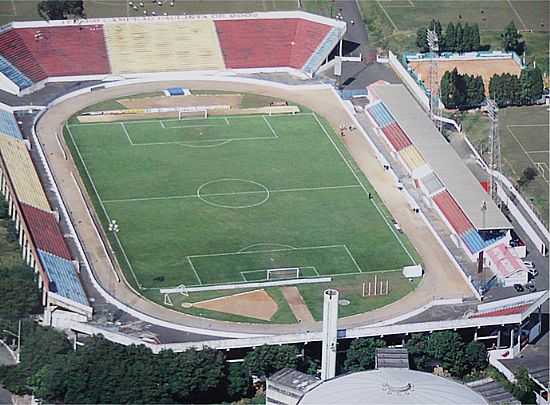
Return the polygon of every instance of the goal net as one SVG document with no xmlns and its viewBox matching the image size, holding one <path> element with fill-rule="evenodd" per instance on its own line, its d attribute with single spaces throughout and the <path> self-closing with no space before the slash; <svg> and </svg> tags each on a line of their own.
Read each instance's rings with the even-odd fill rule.
<svg viewBox="0 0 550 405">
<path fill-rule="evenodd" d="M 203 107 L 204 108 L 198 107 L 188 107 L 186 108 L 180 108 L 178 111 L 178 120 L 180 120 L 191 117 L 199 117 L 207 119 L 208 115 L 208 109 Z"/>
<path fill-rule="evenodd" d="M 300 268 L 296 267 L 290 268 L 283 268 L 267 269 L 267 280 L 274 280 L 289 279 L 300 278 Z"/>
</svg>

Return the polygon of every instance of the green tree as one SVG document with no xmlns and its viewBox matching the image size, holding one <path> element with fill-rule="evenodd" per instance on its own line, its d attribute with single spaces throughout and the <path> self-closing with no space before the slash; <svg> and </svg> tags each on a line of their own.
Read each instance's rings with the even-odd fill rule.
<svg viewBox="0 0 550 405">
<path fill-rule="evenodd" d="M 12 267 L 0 268 L 0 296 L 0 319 L 11 320 L 21 319 L 33 314 L 39 313 L 41 309 L 41 301 L 40 303 L 41 294 L 37 286 L 35 279 L 34 271 L 30 268 L 24 265 L 17 265 Z"/>
<path fill-rule="evenodd" d="M 386 347 L 386 343 L 381 339 L 368 337 L 370 338 L 360 338 L 353 341 L 348 349 L 346 358 L 343 369 L 347 372 L 354 372 L 372 369 L 375 367 L 375 356 L 376 348 L 381 348 Z"/>
<path fill-rule="evenodd" d="M 517 29 L 513 21 L 511 21 L 505 28 L 501 34 L 502 44 L 505 51 L 514 51 L 519 55 L 523 54 L 524 46 L 522 39 L 522 36 Z"/>
<path fill-rule="evenodd" d="M 251 396 L 253 392 L 252 379 L 250 374 L 247 369 L 240 364 L 233 363 L 228 366 L 227 371 L 227 392 L 228 398 L 232 400 L 236 400 L 247 397 Z"/>
<path fill-rule="evenodd" d="M 408 350 L 412 368 L 423 371 L 431 371 L 432 367 L 432 360 L 427 353 L 428 337 L 425 335 L 419 333 L 417 334 L 413 334 L 407 342 L 406 346 Z"/>
<path fill-rule="evenodd" d="M 41 0 L 37 7 L 39 15 L 45 20 L 64 20 L 70 18 L 85 18 L 84 5 L 83 0 Z"/>
<path fill-rule="evenodd" d="M 455 51 L 458 52 L 463 52 L 464 50 L 464 29 L 461 23 L 460 22 L 456 25 L 455 34 Z"/>
<path fill-rule="evenodd" d="M 515 374 L 516 382 L 513 386 L 512 390 L 512 394 L 519 400 L 524 404 L 533 404 L 537 401 L 533 391 L 537 390 L 537 387 L 530 377 L 527 369 L 523 367 L 517 370 Z"/>
<path fill-rule="evenodd" d="M 428 52 L 429 50 L 427 39 L 427 31 L 425 27 L 421 27 L 417 29 L 416 38 L 416 44 L 419 49 L 420 52 Z"/>
<path fill-rule="evenodd" d="M 473 31 L 471 26 L 466 22 L 464 26 L 463 35 L 462 51 L 467 52 L 472 50 L 473 48 Z"/>
<path fill-rule="evenodd" d="M 479 25 L 477 23 L 473 25 L 471 34 L 472 36 L 472 50 L 476 51 L 481 49 L 480 33 L 479 29 Z"/>
<path fill-rule="evenodd" d="M 439 331 L 431 334 L 428 339 L 427 350 L 427 354 L 433 359 L 439 362 L 441 366 L 452 374 L 461 377 L 465 374 L 465 367 L 464 344 L 459 334 L 454 331 Z"/>
<path fill-rule="evenodd" d="M 257 347 L 246 355 L 244 361 L 244 365 L 249 372 L 253 375 L 263 378 L 269 377 L 271 374 L 284 368 L 296 368 L 297 362 L 298 350 L 295 346 L 289 345 L 274 346 L 262 345 L 264 346 Z"/>
<path fill-rule="evenodd" d="M 455 25 L 451 22 L 449 22 L 446 29 L 444 37 L 443 46 L 444 44 L 444 50 L 454 52 L 456 49 L 456 34 Z"/>
<path fill-rule="evenodd" d="M 468 373 L 474 371 L 478 371 L 483 370 L 487 367 L 488 363 L 488 354 L 486 348 L 482 343 L 478 342 L 472 341 L 465 346 L 464 355 L 464 359 L 466 368 Z"/>
</svg>

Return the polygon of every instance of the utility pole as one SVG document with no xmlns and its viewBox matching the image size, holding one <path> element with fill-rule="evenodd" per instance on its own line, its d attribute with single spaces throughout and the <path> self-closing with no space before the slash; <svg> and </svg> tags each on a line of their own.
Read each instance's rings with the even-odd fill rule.
<svg viewBox="0 0 550 405">
<path fill-rule="evenodd" d="M 441 121 L 435 117 L 441 117 L 441 112 L 439 106 L 440 101 L 439 94 L 439 90 L 440 84 L 438 80 L 438 59 L 437 61 L 439 50 L 439 39 L 435 30 L 427 29 L 427 39 L 431 58 L 429 79 L 430 97 L 430 117 L 439 131 L 441 131 Z M 437 91 L 433 90 L 437 87 Z"/>
<path fill-rule="evenodd" d="M 491 197 L 495 202 L 497 199 L 497 181 L 496 172 L 501 173 L 502 166 L 501 161 L 500 138 L 498 130 L 498 107 L 495 101 L 489 98 L 487 100 L 487 110 L 491 125 L 489 136 L 489 146 L 490 160 L 489 164 L 490 168 L 490 193 Z"/>
</svg>

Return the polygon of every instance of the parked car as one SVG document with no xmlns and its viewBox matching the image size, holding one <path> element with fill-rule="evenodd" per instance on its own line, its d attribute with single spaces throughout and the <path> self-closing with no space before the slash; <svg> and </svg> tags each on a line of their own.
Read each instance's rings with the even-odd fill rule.
<svg viewBox="0 0 550 405">
<path fill-rule="evenodd" d="M 531 282 L 530 282 L 526 284 L 525 287 L 527 290 L 527 291 L 531 292 L 535 292 L 536 290 L 536 286 Z"/>
<path fill-rule="evenodd" d="M 513 286 L 516 291 L 519 292 L 523 292 L 524 290 L 523 286 L 520 284 L 514 284 Z"/>
</svg>

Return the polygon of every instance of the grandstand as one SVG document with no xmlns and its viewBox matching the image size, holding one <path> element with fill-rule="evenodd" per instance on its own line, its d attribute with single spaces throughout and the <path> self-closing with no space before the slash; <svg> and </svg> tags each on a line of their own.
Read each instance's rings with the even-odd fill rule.
<svg viewBox="0 0 550 405">
<path fill-rule="evenodd" d="M 5 111 L 0 111 L 0 172 L 1 190 L 9 205 L 9 213 L 16 226 L 19 241 L 23 251 L 23 257 L 27 264 L 40 274 L 39 284 L 43 289 L 46 314 L 49 314 L 50 306 L 59 306 L 90 318 L 92 311 L 79 278 L 77 269 L 71 260 L 71 255 L 60 228 L 56 214 L 52 212 L 28 150 L 12 114 Z"/>
<path fill-rule="evenodd" d="M 0 89 L 15 94 L 27 94 L 41 87 L 50 80 L 81 81 L 84 77 L 97 80 L 112 79 L 112 75 L 136 77 L 140 75 L 167 72 L 202 71 L 214 71 L 228 69 L 279 70 L 312 76 L 342 39 L 346 29 L 346 23 L 303 12 L 293 11 L 230 15 L 176 16 L 120 19 L 116 18 L 87 20 L 83 23 L 79 21 L 17 22 L 5 25 L 0 33 L 0 70 L 1 76 Z"/>
<path fill-rule="evenodd" d="M 455 243 L 463 249 L 472 262 L 478 261 L 480 252 L 499 252 L 503 258 L 505 254 L 498 249 L 504 249 L 510 238 L 509 231 L 512 227 L 460 158 L 437 130 L 428 117 L 403 85 L 375 84 L 368 87 L 370 103 L 366 109 L 367 115 L 378 129 L 378 133 L 386 142 L 393 154 L 408 170 L 416 185 L 428 196 L 432 206 L 440 215 L 451 231 Z M 509 267 L 503 268 L 503 264 L 492 255 L 485 261 L 499 280 L 507 285 L 514 279 L 510 276 L 525 278 L 527 273 L 524 265 L 507 249 Z"/>
</svg>

